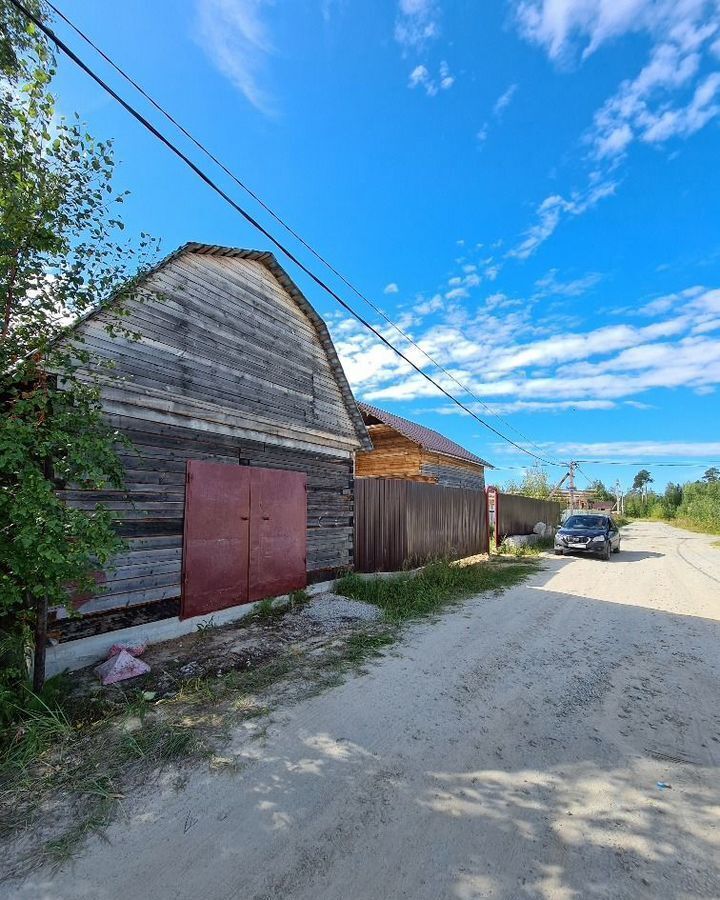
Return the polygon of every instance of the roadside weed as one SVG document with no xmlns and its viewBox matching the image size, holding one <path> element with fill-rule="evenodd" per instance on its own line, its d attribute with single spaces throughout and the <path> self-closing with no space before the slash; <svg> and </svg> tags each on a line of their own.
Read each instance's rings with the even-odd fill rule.
<svg viewBox="0 0 720 900">
<path fill-rule="evenodd" d="M 384 578 L 367 579 L 355 574 L 345 576 L 336 582 L 335 591 L 341 595 L 375 605 L 383 609 L 386 620 L 396 623 L 437 612 L 444 606 L 484 591 L 498 590 L 513 586 L 527 577 L 532 561 L 528 561 L 514 565 L 495 565 L 491 563 L 470 564 L 465 566 L 443 562 L 432 563 L 418 573 Z"/>
<path fill-rule="evenodd" d="M 255 609 L 255 613 L 258 618 L 263 619 L 269 618 L 274 615 L 273 600 L 271 597 L 266 597 L 257 603 Z"/>
</svg>

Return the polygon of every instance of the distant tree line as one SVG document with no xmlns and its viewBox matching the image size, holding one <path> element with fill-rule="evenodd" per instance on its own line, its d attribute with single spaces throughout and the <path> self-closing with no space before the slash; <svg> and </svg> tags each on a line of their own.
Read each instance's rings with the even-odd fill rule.
<svg viewBox="0 0 720 900">
<path fill-rule="evenodd" d="M 628 516 L 640 518 L 673 519 L 690 526 L 710 531 L 720 531 L 720 468 L 710 467 L 699 480 L 683 484 L 669 482 L 663 493 L 653 491 L 650 487 L 654 480 L 647 470 L 641 470 L 635 477 L 632 488 L 625 496 L 625 511 Z"/>
</svg>

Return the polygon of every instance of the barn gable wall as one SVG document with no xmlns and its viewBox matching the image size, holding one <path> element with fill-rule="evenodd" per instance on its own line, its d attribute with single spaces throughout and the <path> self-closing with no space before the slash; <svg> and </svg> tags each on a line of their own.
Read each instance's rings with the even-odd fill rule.
<svg viewBox="0 0 720 900">
<path fill-rule="evenodd" d="M 360 442 L 327 354 L 312 322 L 263 264 L 252 260 L 187 253 L 172 259 L 148 278 L 144 300 L 131 300 L 125 326 L 141 336 L 137 341 L 106 334 L 103 311 L 78 326 L 85 348 L 114 363 L 114 370 L 100 375 L 104 408 L 109 422 L 130 439 L 132 447 L 119 451 L 125 468 L 125 491 L 61 491 L 61 496 L 74 506 L 91 509 L 100 501 L 117 513 L 119 531 L 128 543 L 127 551 L 114 561 L 115 571 L 105 572 L 107 590 L 81 606 L 86 613 L 179 598 L 185 489 L 185 469 L 188 458 L 306 472 L 308 482 L 307 569 L 312 580 L 353 564 L 353 455 Z"/>
</svg>

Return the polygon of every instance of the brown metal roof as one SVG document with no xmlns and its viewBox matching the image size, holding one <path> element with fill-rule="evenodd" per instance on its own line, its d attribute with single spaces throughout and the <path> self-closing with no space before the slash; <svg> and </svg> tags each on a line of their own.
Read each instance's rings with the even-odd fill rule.
<svg viewBox="0 0 720 900">
<path fill-rule="evenodd" d="M 379 422 L 396 430 L 410 440 L 420 445 L 423 449 L 466 461 L 488 468 L 494 468 L 491 464 L 434 430 L 365 403 L 358 403 L 367 424 L 372 424 L 367 421 L 369 417 L 376 418 Z"/>
</svg>

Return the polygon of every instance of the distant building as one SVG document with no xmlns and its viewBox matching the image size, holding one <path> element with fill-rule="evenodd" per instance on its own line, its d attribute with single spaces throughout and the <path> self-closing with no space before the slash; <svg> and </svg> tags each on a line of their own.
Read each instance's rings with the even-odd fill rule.
<svg viewBox="0 0 720 900">
<path fill-rule="evenodd" d="M 607 501 L 597 500 L 593 491 L 574 490 L 573 495 L 573 508 L 581 510 L 590 510 L 610 512 L 614 509 L 616 505 L 615 501 L 611 500 Z M 557 492 L 553 495 L 553 499 L 557 499 L 566 507 L 570 507 L 570 490 L 563 490 Z"/>
<path fill-rule="evenodd" d="M 362 402 L 359 406 L 374 449 L 368 452 L 358 451 L 356 455 L 356 477 L 397 478 L 481 491 L 485 490 L 485 468 L 494 468 L 486 461 L 436 431 Z"/>
</svg>

